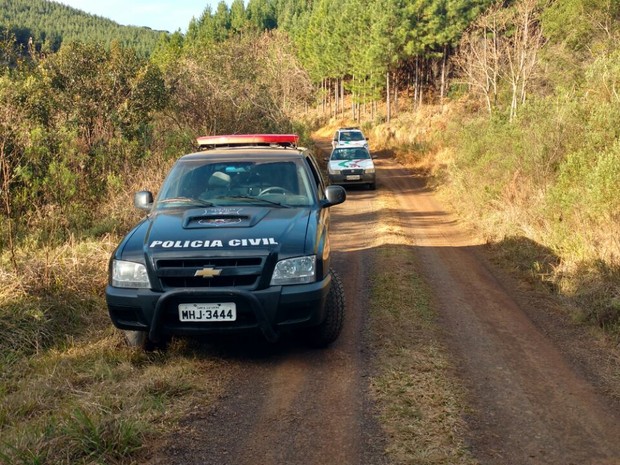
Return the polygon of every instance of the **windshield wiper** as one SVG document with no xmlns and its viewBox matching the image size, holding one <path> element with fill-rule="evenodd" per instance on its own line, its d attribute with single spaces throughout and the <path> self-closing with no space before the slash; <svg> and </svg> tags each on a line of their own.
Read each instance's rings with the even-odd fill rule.
<svg viewBox="0 0 620 465">
<path fill-rule="evenodd" d="M 169 198 L 158 201 L 158 204 L 177 203 L 181 203 L 185 204 L 189 206 L 200 206 L 209 207 L 214 205 L 213 203 L 202 199 L 185 197 L 182 196 L 180 197 Z"/>
<path fill-rule="evenodd" d="M 231 196 L 225 196 L 225 198 L 227 198 L 237 200 L 245 200 L 256 201 L 285 208 L 291 208 L 289 205 L 283 204 L 279 202 L 276 202 L 268 200 L 263 198 L 245 195 L 235 195 Z"/>
</svg>

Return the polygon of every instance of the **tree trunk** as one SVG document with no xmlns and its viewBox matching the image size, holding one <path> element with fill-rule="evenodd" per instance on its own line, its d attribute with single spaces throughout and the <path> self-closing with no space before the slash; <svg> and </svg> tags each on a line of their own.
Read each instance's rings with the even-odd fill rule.
<svg viewBox="0 0 620 465">
<path fill-rule="evenodd" d="M 441 66 L 441 75 L 440 98 L 440 102 L 442 105 L 444 99 L 446 83 L 446 74 L 447 60 L 447 56 L 448 52 L 447 45 L 444 45 L 444 47 Z"/>
<path fill-rule="evenodd" d="M 339 88 L 339 79 L 336 79 L 334 83 L 334 103 L 335 101 L 334 108 L 334 118 L 337 118 L 338 114 L 339 104 L 339 92 L 338 94 Z"/>
<path fill-rule="evenodd" d="M 393 84 L 394 96 L 394 100 L 393 98 L 394 104 L 394 114 L 398 113 L 398 105 L 399 101 L 398 96 L 398 76 L 395 72 L 393 78 L 393 80 L 394 86 Z"/>
<path fill-rule="evenodd" d="M 391 109 L 390 88 L 390 74 L 388 70 L 386 73 L 386 122 L 390 123 L 391 117 Z"/>
<path fill-rule="evenodd" d="M 415 110 L 418 106 L 419 95 L 418 97 L 419 90 L 419 57 L 416 56 L 415 66 L 414 83 L 414 108 Z"/>
<path fill-rule="evenodd" d="M 332 82 L 330 78 L 326 78 L 325 92 L 326 104 L 326 108 L 329 115 L 331 116 L 332 112 L 332 101 L 331 84 Z"/>
<path fill-rule="evenodd" d="M 356 121 L 356 111 L 355 98 L 356 94 L 355 87 L 355 76 L 353 76 L 352 79 L 352 90 L 353 88 L 351 95 L 351 102 L 352 120 Z"/>
<path fill-rule="evenodd" d="M 344 84 L 344 79 L 341 79 L 340 82 L 340 94 L 342 98 L 341 99 L 341 115 L 344 116 L 345 111 Z"/>
</svg>

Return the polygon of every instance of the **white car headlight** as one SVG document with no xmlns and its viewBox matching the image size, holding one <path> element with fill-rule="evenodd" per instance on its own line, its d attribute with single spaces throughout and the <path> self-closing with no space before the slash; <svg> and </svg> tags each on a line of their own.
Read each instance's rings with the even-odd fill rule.
<svg viewBox="0 0 620 465">
<path fill-rule="evenodd" d="M 143 264 L 133 262 L 117 260 L 113 260 L 112 265 L 112 280 L 111 284 L 113 287 L 128 288 L 150 288 L 150 283 L 146 268 Z"/>
<path fill-rule="evenodd" d="M 328 173 L 333 175 L 337 175 L 340 174 L 341 170 L 332 168 L 328 168 Z"/>
<path fill-rule="evenodd" d="M 311 256 L 297 257 L 280 261 L 276 264 L 271 281 L 271 285 L 279 285 L 302 284 L 315 282 L 316 278 L 316 256 Z"/>
<path fill-rule="evenodd" d="M 365 174 L 374 174 L 375 172 L 375 168 L 365 169 Z"/>
</svg>

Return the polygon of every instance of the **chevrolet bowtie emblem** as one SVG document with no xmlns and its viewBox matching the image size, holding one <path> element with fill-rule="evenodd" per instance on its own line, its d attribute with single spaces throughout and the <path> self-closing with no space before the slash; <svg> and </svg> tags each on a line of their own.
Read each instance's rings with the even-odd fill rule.
<svg viewBox="0 0 620 465">
<path fill-rule="evenodd" d="M 218 276 L 220 275 L 222 271 L 221 269 L 216 269 L 207 267 L 196 271 L 194 277 L 198 277 L 209 278 L 213 277 Z"/>
</svg>

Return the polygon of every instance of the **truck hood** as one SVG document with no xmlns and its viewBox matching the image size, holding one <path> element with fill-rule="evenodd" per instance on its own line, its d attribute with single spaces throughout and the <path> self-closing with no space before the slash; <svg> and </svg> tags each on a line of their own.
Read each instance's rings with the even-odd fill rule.
<svg viewBox="0 0 620 465">
<path fill-rule="evenodd" d="M 329 169 L 332 171 L 338 170 L 353 169 L 364 169 L 364 170 L 373 168 L 374 164 L 372 159 L 356 159 L 352 160 L 337 160 L 329 161 Z"/>
<path fill-rule="evenodd" d="M 121 254 L 125 260 L 145 254 L 153 258 L 163 255 L 225 255 L 238 252 L 242 249 L 249 253 L 269 254 L 273 252 L 299 254 L 307 253 L 306 247 L 309 219 L 317 212 L 308 208 L 286 208 L 242 207 L 220 207 L 198 208 L 185 210 L 178 209 L 155 212 L 135 229 L 122 247 Z"/>
</svg>

